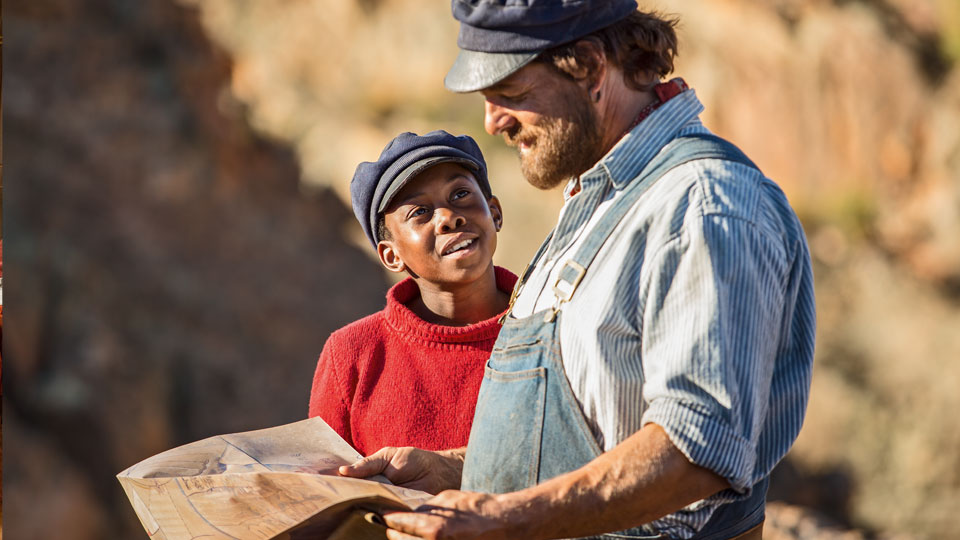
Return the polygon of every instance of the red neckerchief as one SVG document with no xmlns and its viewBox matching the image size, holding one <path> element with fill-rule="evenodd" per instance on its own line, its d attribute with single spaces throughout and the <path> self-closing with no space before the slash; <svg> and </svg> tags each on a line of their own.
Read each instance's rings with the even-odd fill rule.
<svg viewBox="0 0 960 540">
<path fill-rule="evenodd" d="M 631 131 L 657 109 L 666 102 L 690 88 L 688 86 L 682 78 L 675 78 L 667 82 L 657 84 L 653 89 L 657 99 L 652 102 L 643 108 L 627 129 L 621 134 L 621 138 Z M 576 186 L 570 190 L 568 197 L 576 195 L 580 191 L 579 180 Z"/>
<path fill-rule="evenodd" d="M 685 91 L 689 88 L 682 78 L 675 78 L 667 82 L 658 84 L 652 89 L 658 99 L 645 106 L 631 124 L 624 132 L 622 136 L 627 134 L 663 104 Z"/>
</svg>

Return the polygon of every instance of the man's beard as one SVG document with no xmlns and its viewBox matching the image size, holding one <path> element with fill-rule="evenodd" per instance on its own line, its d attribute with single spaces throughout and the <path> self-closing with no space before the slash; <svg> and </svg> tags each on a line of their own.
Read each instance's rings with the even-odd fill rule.
<svg viewBox="0 0 960 540">
<path fill-rule="evenodd" d="M 520 126 L 516 131 L 505 133 L 505 139 L 509 145 L 516 146 L 522 141 L 532 145 L 525 153 L 520 153 L 521 172 L 529 183 L 539 189 L 548 190 L 584 172 L 596 163 L 600 157 L 601 136 L 596 113 L 585 98 L 576 95 L 566 94 L 567 100 L 555 116 L 545 116 L 540 124 Z"/>
</svg>

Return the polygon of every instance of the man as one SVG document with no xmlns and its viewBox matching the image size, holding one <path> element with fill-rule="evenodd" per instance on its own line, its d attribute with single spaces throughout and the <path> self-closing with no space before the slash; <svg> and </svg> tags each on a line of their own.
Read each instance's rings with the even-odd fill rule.
<svg viewBox="0 0 960 540">
<path fill-rule="evenodd" d="M 467 448 L 439 453 L 389 447 L 340 472 L 357 477 L 383 472 L 395 482 L 442 493 L 416 512 L 386 515 L 390 538 L 568 538 L 615 533 L 608 538 L 760 538 L 769 472 L 790 447 L 800 429 L 809 393 L 815 322 L 810 257 L 801 226 L 780 190 L 733 146 L 710 135 L 697 118 L 703 107 L 681 79 L 659 83 L 671 71 L 676 48 L 675 21 L 637 11 L 634 0 L 532 1 L 505 6 L 477 0 L 453 0 L 453 14 L 460 22 L 460 54 L 444 83 L 455 92 L 481 91 L 485 98 L 485 128 L 519 150 L 522 171 L 530 183 L 545 190 L 566 183 L 566 201 L 556 227 L 515 289 L 516 299 L 488 363 Z"/>
</svg>

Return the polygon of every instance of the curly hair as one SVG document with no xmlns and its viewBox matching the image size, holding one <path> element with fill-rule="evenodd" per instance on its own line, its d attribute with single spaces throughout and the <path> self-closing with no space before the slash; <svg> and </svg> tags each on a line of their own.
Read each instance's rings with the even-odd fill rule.
<svg viewBox="0 0 960 540">
<path fill-rule="evenodd" d="M 647 82 L 652 74 L 661 79 L 673 71 L 678 42 L 675 29 L 679 19 L 658 14 L 635 11 L 623 19 L 576 41 L 547 50 L 538 57 L 537 61 L 551 64 L 563 74 L 575 80 L 581 80 L 594 74 L 598 66 L 593 58 L 582 45 L 585 40 L 602 47 L 607 59 L 622 70 L 627 86 L 635 90 L 648 91 L 653 85 Z"/>
</svg>

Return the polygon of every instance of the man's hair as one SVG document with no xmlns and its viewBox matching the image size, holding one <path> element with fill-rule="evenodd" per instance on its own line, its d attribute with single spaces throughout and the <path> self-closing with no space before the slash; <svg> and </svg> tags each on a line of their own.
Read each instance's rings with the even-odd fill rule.
<svg viewBox="0 0 960 540">
<path fill-rule="evenodd" d="M 537 61 L 552 65 L 563 74 L 575 80 L 579 80 L 591 76 L 598 66 L 578 43 L 585 41 L 591 41 L 601 46 L 608 59 L 622 70 L 627 86 L 635 90 L 648 91 L 655 85 L 648 82 L 650 75 L 656 75 L 658 79 L 664 77 L 673 71 L 678 42 L 675 30 L 679 20 L 654 13 L 635 11 L 622 20 L 573 42 L 547 50 L 538 57 Z"/>
</svg>

